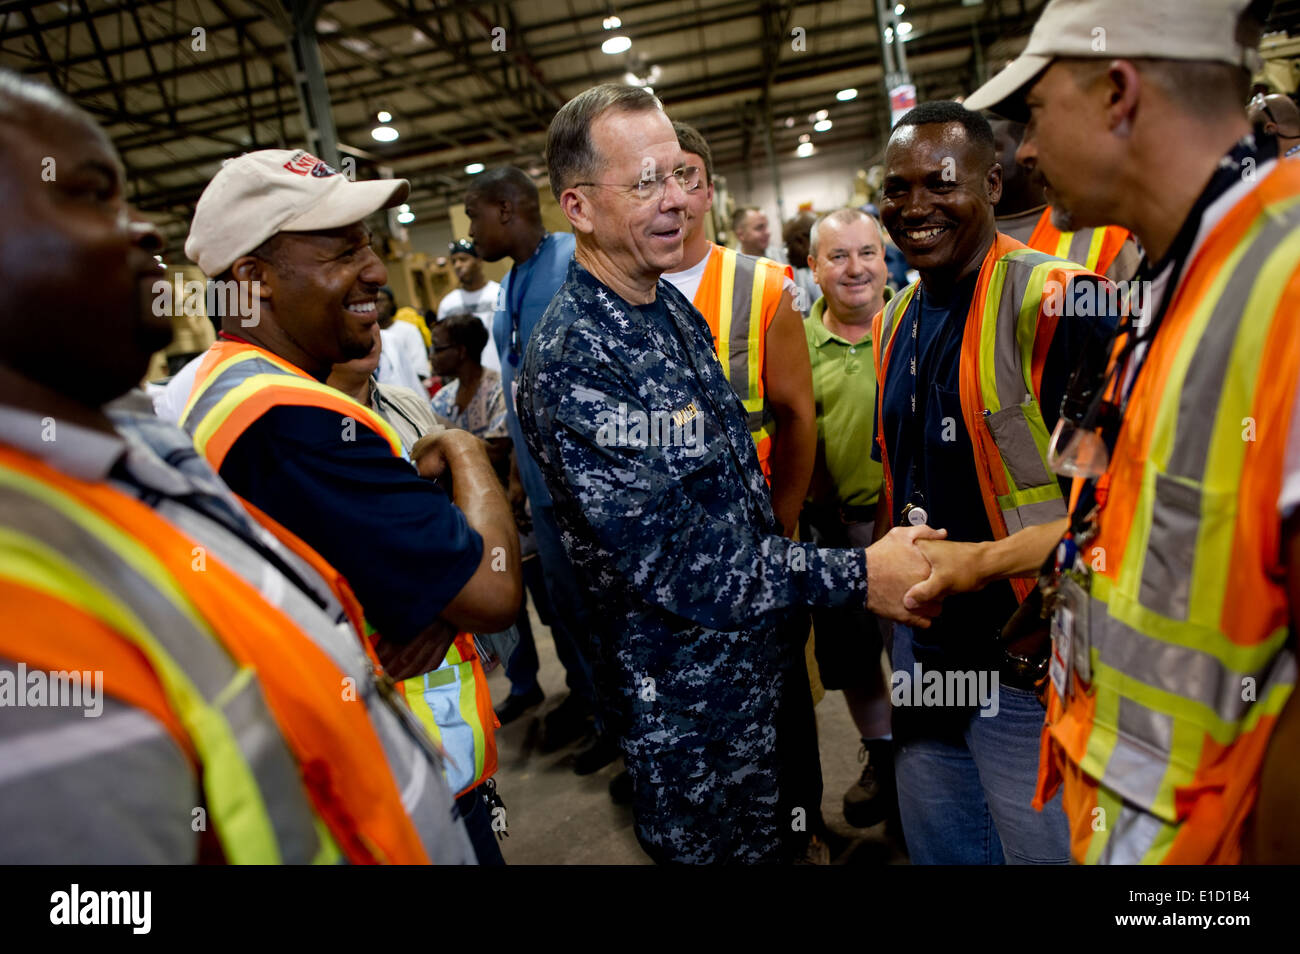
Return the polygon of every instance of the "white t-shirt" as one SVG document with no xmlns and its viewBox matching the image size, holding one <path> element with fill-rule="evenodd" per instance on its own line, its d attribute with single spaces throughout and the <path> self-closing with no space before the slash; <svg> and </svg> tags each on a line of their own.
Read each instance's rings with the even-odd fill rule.
<svg viewBox="0 0 1300 954">
<path fill-rule="evenodd" d="M 390 337 L 385 339 L 384 348 L 390 348 L 389 339 L 396 342 L 395 347 L 401 350 L 406 362 L 422 379 L 431 376 L 432 372 L 428 349 L 425 347 L 424 340 L 418 329 L 413 324 L 403 321 L 394 321 L 387 331 Z M 381 328 L 381 335 L 385 331 Z"/>
<path fill-rule="evenodd" d="M 156 416 L 163 420 L 173 424 L 178 424 L 192 389 L 200 365 L 207 352 L 193 358 L 185 365 L 163 386 L 151 385 L 146 389 L 152 399 Z"/>
<path fill-rule="evenodd" d="M 379 364 L 377 370 L 378 380 L 382 383 L 408 388 L 419 394 L 428 394 L 427 390 L 422 383 L 417 370 L 412 366 L 408 350 L 403 346 L 400 329 L 405 328 L 414 333 L 423 349 L 423 341 L 417 329 L 406 322 L 394 321 L 389 328 L 380 330 L 382 344 Z"/>
<path fill-rule="evenodd" d="M 500 285 L 494 281 L 488 280 L 482 288 L 473 292 L 468 292 L 461 288 L 453 289 L 440 302 L 437 311 L 437 317 L 440 322 L 450 315 L 470 311 L 480 318 L 488 332 L 488 341 L 480 358 L 482 367 L 500 371 L 500 361 L 493 335 L 493 325 Z"/>
<path fill-rule="evenodd" d="M 698 263 L 685 270 L 661 275 L 662 279 L 669 282 L 689 300 L 693 302 L 703 275 L 712 254 L 706 254 Z"/>
</svg>

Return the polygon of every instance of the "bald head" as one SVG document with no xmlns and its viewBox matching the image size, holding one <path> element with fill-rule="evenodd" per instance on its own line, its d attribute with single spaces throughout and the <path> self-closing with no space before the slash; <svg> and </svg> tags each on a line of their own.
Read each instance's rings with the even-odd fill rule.
<svg viewBox="0 0 1300 954">
<path fill-rule="evenodd" d="M 856 208 L 843 208 L 827 214 L 814 222 L 809 233 L 809 255 L 816 258 L 818 254 L 819 240 L 827 234 L 828 227 L 833 229 L 859 222 L 868 223 L 869 230 L 874 230 L 876 239 L 883 247 L 883 236 L 876 219 L 863 210 Z"/>
<path fill-rule="evenodd" d="M 171 317 L 153 306 L 153 286 L 161 274 L 152 256 L 162 248 L 161 236 L 127 207 L 123 193 L 122 166 L 107 136 L 61 92 L 0 69 L 0 180 L 0 275 L 0 364 L 6 369 L 0 380 L 18 391 L 0 399 L 21 404 L 23 394 L 57 393 L 93 409 L 126 391 L 144 375 L 151 353 L 165 346 L 171 338 Z"/>
<path fill-rule="evenodd" d="M 1282 139 L 1294 140 L 1300 138 L 1300 109 L 1288 95 L 1272 94 L 1256 98 L 1248 105 L 1248 118 L 1256 129 Z"/>
</svg>

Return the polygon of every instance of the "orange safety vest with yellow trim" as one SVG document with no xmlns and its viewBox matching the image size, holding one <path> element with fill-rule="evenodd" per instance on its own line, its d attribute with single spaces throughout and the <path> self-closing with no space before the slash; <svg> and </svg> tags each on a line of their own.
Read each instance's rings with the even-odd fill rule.
<svg viewBox="0 0 1300 954">
<path fill-rule="evenodd" d="M 1262 763 L 1275 724 L 1296 683 L 1296 661 L 1282 561 L 1281 519 L 1277 509 L 1300 367 L 1300 165 L 1280 162 L 1274 171 L 1226 213 L 1188 264 L 1135 382 L 1107 472 L 1098 483 L 1098 532 L 1080 554 L 1093 570 L 1087 590 L 1066 578 L 1075 607 L 1073 667 L 1067 699 L 1050 689 L 1035 805 L 1044 804 L 1062 783 L 1074 857 L 1078 862 L 1199 864 L 1239 862 L 1244 826 L 1254 808 Z"/>
<path fill-rule="evenodd" d="M 399 435 L 380 414 L 313 378 L 275 354 L 245 342 L 222 340 L 212 346 L 200 365 L 180 423 L 215 470 L 245 429 L 273 407 L 285 405 L 316 406 L 335 411 L 369 428 L 386 441 L 395 456 L 407 457 Z M 496 772 L 495 720 L 486 683 L 486 674 L 468 633 L 457 636 L 446 660 L 433 672 L 405 681 L 402 691 L 416 716 L 443 746 L 445 771 L 453 791 L 462 794 Z M 250 504 L 248 510 L 278 536 L 287 531 Z M 376 640 L 378 635 L 367 626 L 365 635 Z M 448 697 L 457 700 L 454 708 L 445 704 Z"/>
<path fill-rule="evenodd" d="M 230 863 L 335 862 L 342 856 L 355 863 L 428 863 L 428 857 L 407 811 L 381 742 L 362 702 L 339 704 L 343 675 L 330 656 L 245 580 L 215 559 L 207 558 L 204 573 L 193 573 L 193 541 L 142 503 L 103 483 L 78 480 L 18 450 L 0 446 L 0 585 L 8 621 L 0 630 L 0 655 L 47 670 L 103 670 L 106 692 L 155 716 L 195 764 L 220 852 Z"/>
<path fill-rule="evenodd" d="M 1062 294 L 1070 279 L 1087 270 L 1030 248 L 999 232 L 982 263 L 965 324 L 960 358 L 959 385 L 963 421 L 971 438 L 980 487 L 994 539 L 1001 539 L 1026 527 L 1048 523 L 1066 516 L 1064 496 L 1046 461 L 1050 437 L 1039 405 L 1043 370 L 1061 309 L 1053 306 L 1052 294 Z M 877 439 L 882 455 L 887 513 L 894 515 L 893 476 L 884 439 L 883 393 L 896 333 L 917 289 L 915 282 L 888 301 L 873 321 L 872 337 L 877 379 Z M 1012 579 L 1012 586 L 1021 601 L 1033 589 L 1033 580 Z"/>
<path fill-rule="evenodd" d="M 693 302 L 708 323 L 724 373 L 744 405 L 760 465 L 769 482 L 771 477 L 770 455 L 776 421 L 766 398 L 763 377 L 766 366 L 766 335 L 780 303 L 786 278 L 793 279 L 793 269 L 770 260 L 749 255 L 711 243 L 709 257 Z"/>
<path fill-rule="evenodd" d="M 1027 243 L 1029 247 L 1083 266 L 1089 270 L 1104 276 L 1131 235 L 1128 230 L 1118 226 L 1106 226 L 1062 233 L 1051 222 L 1051 206 L 1045 209 Z"/>
</svg>

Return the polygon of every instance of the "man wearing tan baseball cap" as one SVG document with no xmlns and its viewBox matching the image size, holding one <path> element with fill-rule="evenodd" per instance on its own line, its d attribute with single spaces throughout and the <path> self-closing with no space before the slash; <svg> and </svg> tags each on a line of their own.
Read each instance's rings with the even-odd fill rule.
<svg viewBox="0 0 1300 954">
<path fill-rule="evenodd" d="M 323 382 L 334 364 L 365 356 L 372 348 L 378 292 L 388 278 L 363 219 L 406 198 L 410 187 L 404 180 L 350 181 L 317 158 L 301 151 L 263 150 L 230 160 L 200 196 L 185 251 L 213 278 L 234 282 L 260 304 L 253 318 L 225 315 L 220 338 L 201 360 L 180 422 L 199 451 L 275 533 L 287 530 L 308 543 L 348 581 L 376 635 L 375 652 L 395 680 L 428 672 L 439 665 L 457 631 L 493 633 L 507 629 L 514 621 L 521 595 L 518 537 L 510 509 L 480 440 L 463 431 L 450 430 L 416 447 L 408 447 L 382 417 Z M 450 494 L 430 478 L 450 479 Z"/>
<path fill-rule="evenodd" d="M 1108 369 L 1081 370 L 1066 398 L 1048 457 L 1056 471 L 1075 477 L 1070 518 L 981 546 L 919 540 L 935 571 L 907 597 L 923 602 L 1003 577 L 1042 572 L 1044 604 L 1052 610 L 1051 643 L 1017 646 L 1020 662 L 1041 665 L 1048 698 L 1036 807 L 1062 788 L 1076 861 L 1180 864 L 1299 861 L 1300 718 L 1293 620 L 1300 616 L 1300 323 L 1300 163 L 1279 159 L 1273 138 L 1252 136 L 1244 107 L 1254 53 L 1269 3 L 1228 0 L 1053 0 L 1045 9 L 1022 56 L 967 100 L 967 106 L 1029 119 L 1016 160 L 1043 173 L 1051 202 L 1076 226 L 1121 225 L 1135 232 L 1146 252 L 1130 317 L 1122 326 Z"/>
</svg>

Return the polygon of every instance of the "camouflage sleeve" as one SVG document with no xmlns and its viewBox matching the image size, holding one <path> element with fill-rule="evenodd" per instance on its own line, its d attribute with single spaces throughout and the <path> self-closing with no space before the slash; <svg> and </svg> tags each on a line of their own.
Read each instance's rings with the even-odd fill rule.
<svg viewBox="0 0 1300 954">
<path fill-rule="evenodd" d="M 743 516 L 722 518 L 710 512 L 698 499 L 709 491 L 699 483 L 710 479 L 703 469 L 711 455 L 700 456 L 700 472 L 685 471 L 679 459 L 670 460 L 659 446 L 621 446 L 600 439 L 600 427 L 624 404 L 628 414 L 647 411 L 634 387 L 619 378 L 608 355 L 575 355 L 566 347 L 565 359 L 538 374 L 535 406 L 546 419 L 539 430 L 547 436 L 550 471 L 561 479 L 575 499 L 599 547 L 614 555 L 614 569 L 642 599 L 699 625 L 723 631 L 742 629 L 763 613 L 799 606 L 863 606 L 867 595 L 864 551 L 820 548 L 756 530 Z"/>
</svg>

